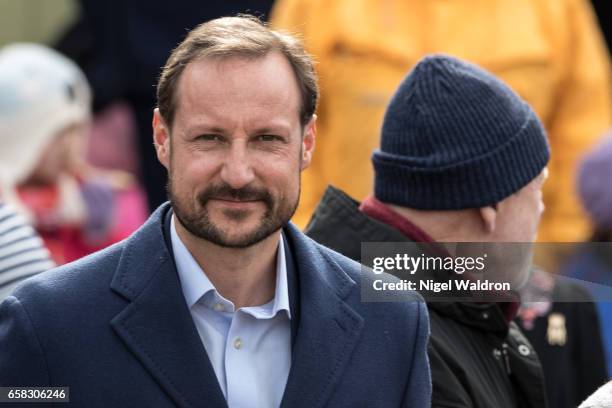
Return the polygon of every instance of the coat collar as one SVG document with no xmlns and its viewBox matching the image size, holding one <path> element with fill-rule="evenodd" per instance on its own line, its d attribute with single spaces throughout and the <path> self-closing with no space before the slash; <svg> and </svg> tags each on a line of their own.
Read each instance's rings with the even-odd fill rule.
<svg viewBox="0 0 612 408">
<path fill-rule="evenodd" d="M 127 240 L 111 285 L 112 289 L 130 302 L 110 323 L 125 344 L 179 407 L 191 407 L 205 405 L 209 407 L 225 407 L 226 403 L 183 296 L 165 231 L 170 205 L 165 204 L 158 208 L 145 225 Z M 352 350 L 358 342 L 364 320 L 345 300 L 357 288 L 356 284 L 328 254 L 291 224 L 284 230 L 289 255 L 287 261 L 294 272 L 288 274 L 291 308 L 297 312 L 292 322 L 293 345 L 292 364 L 281 407 L 312 407 L 323 406 L 342 377 Z"/>
</svg>

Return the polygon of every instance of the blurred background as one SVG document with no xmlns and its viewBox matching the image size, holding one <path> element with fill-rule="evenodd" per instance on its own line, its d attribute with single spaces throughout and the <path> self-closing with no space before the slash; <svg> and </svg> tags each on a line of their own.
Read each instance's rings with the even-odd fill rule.
<svg viewBox="0 0 612 408">
<path fill-rule="evenodd" d="M 51 1 L 31 0 L 16 1 L 12 0 L 0 0 L 0 15 L 2 15 L 2 23 L 0 27 L 0 46 L 19 41 L 36 42 L 47 44 L 52 44 L 63 32 L 66 28 L 76 20 L 79 13 L 78 5 L 72 0 L 55 0 Z"/>
</svg>

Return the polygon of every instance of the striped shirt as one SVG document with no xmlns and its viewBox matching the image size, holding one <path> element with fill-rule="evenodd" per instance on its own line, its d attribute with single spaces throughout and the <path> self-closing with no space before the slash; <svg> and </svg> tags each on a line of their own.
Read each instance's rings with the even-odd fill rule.
<svg viewBox="0 0 612 408">
<path fill-rule="evenodd" d="M 24 217 L 16 212 L 13 208 L 4 203 L 0 203 L 0 301 L 7 297 L 15 286 L 24 279 L 55 266 L 48 251 L 44 246 L 43 242 L 34 229 L 29 225 Z"/>
</svg>

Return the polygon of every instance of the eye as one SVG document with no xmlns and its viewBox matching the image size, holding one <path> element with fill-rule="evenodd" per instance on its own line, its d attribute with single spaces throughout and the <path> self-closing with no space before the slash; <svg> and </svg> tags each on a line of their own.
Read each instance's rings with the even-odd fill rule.
<svg viewBox="0 0 612 408">
<path fill-rule="evenodd" d="M 218 142 L 223 141 L 223 137 L 221 135 L 215 134 L 204 134 L 202 135 L 198 135 L 195 139 L 195 140 L 204 141 L 214 141 Z"/>
<path fill-rule="evenodd" d="M 256 138 L 257 141 L 267 142 L 271 142 L 278 141 L 283 142 L 284 140 L 284 138 L 280 136 L 268 134 L 264 134 L 262 135 L 258 135 Z"/>
</svg>

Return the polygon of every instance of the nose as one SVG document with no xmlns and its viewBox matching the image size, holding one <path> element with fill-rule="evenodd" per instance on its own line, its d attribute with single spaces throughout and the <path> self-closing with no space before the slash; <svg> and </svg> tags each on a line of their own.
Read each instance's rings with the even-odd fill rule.
<svg viewBox="0 0 612 408">
<path fill-rule="evenodd" d="M 248 150 L 244 143 L 235 141 L 228 150 L 223 165 L 221 172 L 221 179 L 234 189 L 238 189 L 246 186 L 254 180 L 254 174 L 249 156 Z"/>
</svg>

